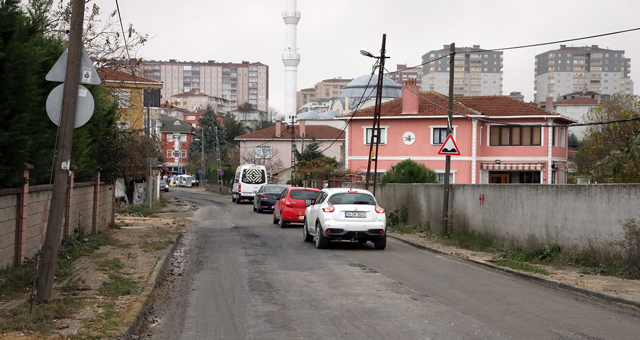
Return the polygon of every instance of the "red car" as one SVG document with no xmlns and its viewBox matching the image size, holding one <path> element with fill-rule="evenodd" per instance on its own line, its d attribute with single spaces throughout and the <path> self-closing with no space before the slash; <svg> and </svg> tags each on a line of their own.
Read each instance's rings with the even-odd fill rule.
<svg viewBox="0 0 640 340">
<path fill-rule="evenodd" d="M 314 200 L 320 190 L 314 188 L 292 187 L 284 189 L 274 206 L 273 219 L 273 224 L 277 224 L 280 223 L 281 228 L 286 228 L 291 223 L 303 223 L 306 207 L 312 204 L 312 200 Z"/>
</svg>

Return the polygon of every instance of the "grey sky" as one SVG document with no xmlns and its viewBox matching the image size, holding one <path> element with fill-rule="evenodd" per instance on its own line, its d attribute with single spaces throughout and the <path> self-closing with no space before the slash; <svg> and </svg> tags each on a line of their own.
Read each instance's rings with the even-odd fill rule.
<svg viewBox="0 0 640 340">
<path fill-rule="evenodd" d="M 298 68 L 298 89 L 310 87 L 321 80 L 336 77 L 351 78 L 370 73 L 373 60 L 359 55 L 359 49 L 366 49 L 378 55 L 383 33 L 387 33 L 388 70 L 395 71 L 396 64 L 419 65 L 424 53 L 455 41 L 457 47 L 479 44 L 481 48 L 490 49 L 568 39 L 639 27 L 640 2 L 615 0 L 604 1 L 584 0 L 538 0 L 534 1 L 504 0 L 476 0 L 438 1 L 416 0 L 298 0 L 298 9 L 302 15 L 298 28 L 298 44 L 301 62 Z M 258 61 L 270 66 L 269 106 L 284 112 L 284 67 L 280 58 L 285 45 L 285 25 L 281 17 L 287 2 L 282 0 L 119 0 L 124 26 L 131 22 L 138 31 L 152 35 L 140 55 L 143 59 L 201 61 L 212 59 L 222 62 Z M 521 90 L 527 102 L 533 100 L 534 86 L 534 56 L 547 50 L 559 48 L 559 44 L 504 52 L 504 67 L 503 94 Z M 632 60 L 631 78 L 637 82 L 634 64 L 640 62 L 640 31 L 568 43 L 568 46 L 598 45 L 605 48 L 626 50 L 626 56 Z M 94 0 L 105 14 L 115 9 L 115 0 Z M 635 94 L 640 85 L 636 83 Z"/>
</svg>

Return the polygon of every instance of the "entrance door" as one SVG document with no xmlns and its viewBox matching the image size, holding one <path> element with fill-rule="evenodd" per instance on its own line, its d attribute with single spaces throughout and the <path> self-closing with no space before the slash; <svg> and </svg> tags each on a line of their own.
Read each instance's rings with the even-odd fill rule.
<svg viewBox="0 0 640 340">
<path fill-rule="evenodd" d="M 494 184 L 501 184 L 510 183 L 509 177 L 509 173 L 507 172 L 490 172 L 489 175 L 489 183 Z"/>
</svg>

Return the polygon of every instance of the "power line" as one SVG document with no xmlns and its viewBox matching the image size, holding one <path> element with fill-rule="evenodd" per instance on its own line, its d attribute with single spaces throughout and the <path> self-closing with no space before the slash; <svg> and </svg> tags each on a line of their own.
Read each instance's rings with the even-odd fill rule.
<svg viewBox="0 0 640 340">
<path fill-rule="evenodd" d="M 537 43 L 533 44 L 523 45 L 508 47 L 493 49 L 486 50 L 482 48 L 482 52 L 502 51 L 518 49 L 534 47 L 556 44 L 560 43 L 576 41 L 589 39 L 606 36 L 614 35 L 636 31 L 640 30 L 640 28 L 633 28 L 631 29 L 623 30 L 588 36 L 576 38 L 555 41 L 551 42 Z M 402 72 L 408 70 L 419 68 L 428 64 L 436 61 L 442 59 L 449 58 L 449 54 L 442 55 L 443 56 L 415 66 L 392 72 L 385 73 L 388 75 Z"/>
</svg>

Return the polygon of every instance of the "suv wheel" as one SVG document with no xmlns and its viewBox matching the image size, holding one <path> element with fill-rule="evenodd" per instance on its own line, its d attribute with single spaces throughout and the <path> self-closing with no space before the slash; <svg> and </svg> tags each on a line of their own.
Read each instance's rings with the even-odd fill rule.
<svg viewBox="0 0 640 340">
<path fill-rule="evenodd" d="M 304 242 L 309 242 L 313 241 L 313 236 L 308 233 L 307 219 L 304 220 L 303 231 L 303 238 Z"/>
<path fill-rule="evenodd" d="M 387 235 L 386 237 L 386 235 L 381 238 L 374 240 L 374 245 L 375 249 L 380 250 L 384 250 L 386 246 Z"/>
<path fill-rule="evenodd" d="M 323 236 L 321 229 L 320 223 L 318 221 L 316 224 L 316 229 L 315 244 L 317 249 L 326 249 L 328 245 L 329 240 L 327 238 Z"/>
</svg>

